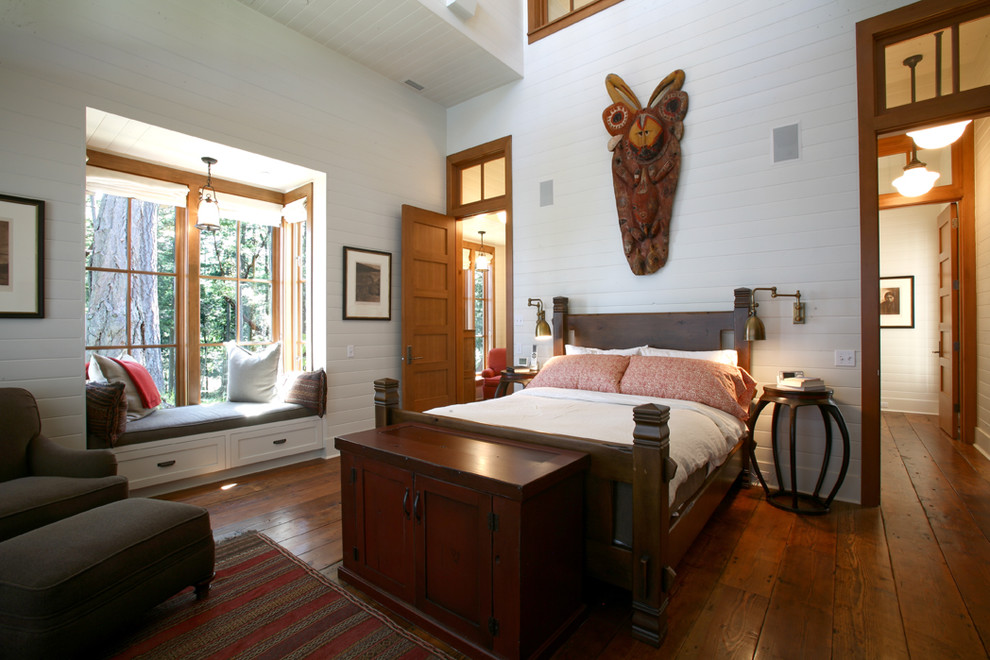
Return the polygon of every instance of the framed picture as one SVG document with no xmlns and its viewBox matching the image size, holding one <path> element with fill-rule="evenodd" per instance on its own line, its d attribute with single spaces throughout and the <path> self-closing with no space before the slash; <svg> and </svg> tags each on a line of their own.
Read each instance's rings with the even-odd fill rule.
<svg viewBox="0 0 990 660">
<path fill-rule="evenodd" d="M 0 317 L 15 318 L 44 318 L 44 201 L 4 195 L 0 195 Z"/>
<path fill-rule="evenodd" d="M 904 276 L 902 277 L 879 277 L 880 315 L 880 328 L 914 328 L 914 276 Z"/>
<path fill-rule="evenodd" d="M 348 247 L 344 246 L 344 304 L 343 319 L 348 320 L 391 320 L 391 253 Z"/>
</svg>

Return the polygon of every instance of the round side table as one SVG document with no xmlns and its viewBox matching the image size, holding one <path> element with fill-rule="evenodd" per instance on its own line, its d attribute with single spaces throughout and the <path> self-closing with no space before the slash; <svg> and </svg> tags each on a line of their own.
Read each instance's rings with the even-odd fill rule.
<svg viewBox="0 0 990 660">
<path fill-rule="evenodd" d="M 779 508 L 801 514 L 825 514 L 830 510 L 830 506 L 844 479 L 848 468 L 850 453 L 850 443 L 848 431 L 840 412 L 832 399 L 833 390 L 805 391 L 765 386 L 749 424 L 750 433 L 749 452 L 751 464 L 766 494 L 769 503 Z M 814 491 L 810 494 L 798 492 L 796 486 L 796 465 L 795 458 L 797 441 L 796 424 L 798 409 L 806 406 L 816 406 L 822 415 L 826 436 L 824 458 Z M 753 433 L 758 418 L 763 409 L 770 403 L 774 404 L 771 433 L 774 464 L 779 490 L 772 494 L 763 477 L 756 459 Z M 833 419 L 842 437 L 842 462 L 836 483 L 826 498 L 822 499 L 820 494 L 831 458 L 833 440 L 831 423 Z M 778 424 L 780 413 L 783 407 L 789 408 L 789 466 L 790 488 L 785 488 L 781 466 L 778 457 Z"/>
<path fill-rule="evenodd" d="M 508 392 L 509 386 L 515 383 L 521 383 L 525 387 L 537 374 L 538 370 L 516 371 L 503 370 L 501 374 L 500 380 L 495 391 L 494 398 L 498 398 L 503 396 Z"/>
</svg>

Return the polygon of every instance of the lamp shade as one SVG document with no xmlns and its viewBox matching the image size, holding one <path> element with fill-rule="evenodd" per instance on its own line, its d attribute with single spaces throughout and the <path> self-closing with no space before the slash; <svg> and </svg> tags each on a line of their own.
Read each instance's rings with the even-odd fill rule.
<svg viewBox="0 0 990 660">
<path fill-rule="evenodd" d="M 200 201 L 198 208 L 196 228 L 200 230 L 215 231 L 220 228 L 220 216 L 218 202 L 208 194 Z"/>
<path fill-rule="evenodd" d="M 536 339 L 551 339 L 553 335 L 551 327 L 545 319 L 545 312 L 540 311 L 536 326 L 535 335 Z"/>
<path fill-rule="evenodd" d="M 904 174 L 893 181 L 892 184 L 902 196 L 909 197 L 916 197 L 924 194 L 931 190 L 936 180 L 940 177 L 940 173 L 928 171 L 924 164 L 920 164 L 917 166 L 910 166 L 905 169 Z"/>
<path fill-rule="evenodd" d="M 765 327 L 763 323 L 754 312 L 747 320 L 745 327 L 745 340 L 749 341 L 760 340 L 765 340 L 766 336 Z"/>
<path fill-rule="evenodd" d="M 912 138 L 917 146 L 922 149 L 936 149 L 945 147 L 953 143 L 960 137 L 971 120 L 962 121 L 929 128 L 908 132 L 907 135 Z"/>
</svg>

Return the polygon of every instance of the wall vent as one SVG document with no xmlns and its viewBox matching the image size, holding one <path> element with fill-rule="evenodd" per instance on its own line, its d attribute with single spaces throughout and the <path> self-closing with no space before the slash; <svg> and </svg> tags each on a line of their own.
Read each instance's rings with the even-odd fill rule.
<svg viewBox="0 0 990 660">
<path fill-rule="evenodd" d="M 406 85 L 410 86 L 418 91 L 422 91 L 425 87 L 414 81 L 410 79 L 404 81 Z"/>
</svg>

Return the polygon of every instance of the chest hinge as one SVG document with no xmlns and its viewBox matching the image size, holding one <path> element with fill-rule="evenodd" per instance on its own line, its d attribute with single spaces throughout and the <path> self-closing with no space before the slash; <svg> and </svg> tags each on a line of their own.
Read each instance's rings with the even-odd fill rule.
<svg viewBox="0 0 990 660">
<path fill-rule="evenodd" d="M 489 617 L 488 624 L 488 629 L 491 636 L 497 636 L 499 632 L 499 624 L 498 620 L 493 617 Z"/>
<path fill-rule="evenodd" d="M 488 529 L 493 532 L 498 531 L 499 523 L 499 515 L 492 512 L 487 513 L 488 525 Z"/>
</svg>

